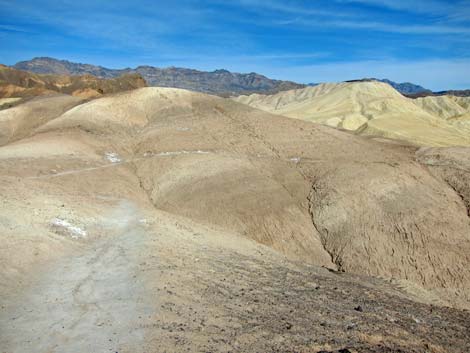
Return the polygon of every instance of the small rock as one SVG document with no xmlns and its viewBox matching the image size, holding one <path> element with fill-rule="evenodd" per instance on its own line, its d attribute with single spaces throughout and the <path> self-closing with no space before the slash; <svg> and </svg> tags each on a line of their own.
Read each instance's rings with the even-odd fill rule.
<svg viewBox="0 0 470 353">
<path fill-rule="evenodd" d="M 358 305 L 359 306 L 354 307 L 354 310 L 359 312 L 363 312 L 363 310 L 362 306 Z"/>
</svg>

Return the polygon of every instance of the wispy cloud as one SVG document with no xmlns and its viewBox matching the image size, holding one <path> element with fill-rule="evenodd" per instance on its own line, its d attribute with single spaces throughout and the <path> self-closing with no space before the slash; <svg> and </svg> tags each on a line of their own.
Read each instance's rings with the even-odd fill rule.
<svg viewBox="0 0 470 353">
<path fill-rule="evenodd" d="M 130 6 L 128 2 L 119 0 L 107 3 L 85 0 L 79 2 L 67 0 L 58 1 L 46 0 L 40 0 L 33 2 L 14 3 L 10 1 L 0 0 L 0 6 L 5 15 L 19 20 L 29 25 L 40 25 L 55 28 L 57 33 L 69 36 L 85 38 L 89 40 L 100 40 L 105 46 L 120 46 L 124 48 L 139 48 L 143 50 L 168 50 L 173 46 L 171 41 L 165 41 L 165 36 L 184 35 L 189 38 L 204 32 L 205 40 L 224 32 L 222 28 L 216 31 L 208 17 L 212 12 L 190 4 L 184 8 L 166 1 L 164 6 L 156 6 L 152 3 L 145 4 L 145 12 L 142 7 L 146 1 L 141 1 L 141 6 Z"/>
<path fill-rule="evenodd" d="M 438 20 L 430 20 L 426 23 L 406 24 L 394 21 L 395 16 L 391 15 L 379 20 L 371 21 L 370 18 L 377 17 L 366 12 L 355 9 L 342 7 L 330 10 L 321 9 L 320 6 L 312 7 L 312 2 L 283 2 L 276 0 L 234 0 L 234 2 L 255 10 L 264 11 L 268 10 L 285 15 L 267 21 L 263 18 L 259 21 L 265 25 L 296 26 L 309 26 L 323 29 L 346 28 L 358 30 L 371 30 L 384 32 L 410 34 L 461 34 L 466 35 L 470 34 L 470 26 L 454 23 L 456 19 L 470 18 L 470 0 L 461 1 L 452 5 L 448 1 L 426 0 L 407 1 L 403 0 L 335 0 L 340 4 L 350 4 L 359 3 L 401 11 L 438 15 Z"/>
<path fill-rule="evenodd" d="M 359 15 L 356 13 L 352 13 L 341 11 L 328 10 L 314 2 L 285 1 L 275 0 L 233 0 L 232 4 L 240 5 L 250 9 L 266 11 L 272 11 L 305 16 L 323 16 L 343 18 L 349 18 Z"/>
<path fill-rule="evenodd" d="M 210 71 L 223 68 L 238 72 L 252 72 L 254 71 L 262 73 L 266 68 L 283 67 L 294 67 L 302 62 L 309 62 L 313 59 L 324 59 L 329 57 L 330 53 L 324 52 L 315 52 L 317 53 L 304 52 L 306 53 L 298 52 L 293 53 L 286 52 L 282 53 L 245 54 L 229 55 L 214 55 L 210 54 L 200 55 L 192 55 L 189 57 L 183 54 L 177 55 L 167 55 L 159 56 L 162 64 L 172 66 L 188 66 L 202 70 Z M 151 56 L 143 59 L 147 61 L 152 60 Z M 150 61 L 148 64 L 152 64 Z"/>
<path fill-rule="evenodd" d="M 0 32 L 8 32 L 27 33 L 31 33 L 31 31 L 26 29 L 19 26 L 5 24 L 1 24 L 0 22 Z"/>
<path fill-rule="evenodd" d="M 426 0 L 416 0 L 412 1 L 402 0 L 336 0 L 344 3 L 358 3 L 387 8 L 394 10 L 425 13 L 438 13 L 443 14 L 449 12 L 452 7 L 448 5 L 449 3 L 448 1 Z"/>
<path fill-rule="evenodd" d="M 341 3 L 357 3 L 399 11 L 403 11 L 413 13 L 432 15 L 441 18 L 446 18 L 452 20 L 461 20 L 465 21 L 470 19 L 470 0 L 455 0 L 451 1 L 445 0 L 415 0 L 411 1 L 405 0 L 335 0 Z"/>
<path fill-rule="evenodd" d="M 466 26 L 434 25 L 412 25 L 394 24 L 381 22 L 334 20 L 311 20 L 303 18 L 298 18 L 293 20 L 288 24 L 296 24 L 304 26 L 330 28 L 334 27 L 341 28 L 347 28 L 359 30 L 371 30 L 385 32 L 409 34 L 457 34 L 470 35 L 470 27 Z"/>
<path fill-rule="evenodd" d="M 46 55 L 115 67 L 132 66 L 143 64 L 162 66 L 177 65 L 209 70 L 223 68 L 241 72 L 255 71 L 281 78 L 314 81 L 326 79 L 326 73 L 332 77 L 348 78 L 347 69 L 369 76 L 373 75 L 394 78 L 399 69 L 415 78 L 410 68 L 418 70 L 422 66 L 436 71 L 439 79 L 457 86 L 457 76 L 462 84 L 466 84 L 465 75 L 453 75 L 459 68 L 462 73 L 468 73 L 459 58 L 470 58 L 470 0 L 447 1 L 443 0 L 317 0 L 313 1 L 289 0 L 171 0 L 115 0 L 111 2 L 91 0 L 0 0 L 0 34 L 2 41 L 0 52 L 3 61 L 25 60 L 29 56 Z M 337 62 L 346 58 L 351 62 L 351 66 Z M 328 66 L 327 60 L 335 63 Z M 442 71 L 436 63 L 442 64 Z"/>
<path fill-rule="evenodd" d="M 323 58 L 327 57 L 330 53 L 322 52 L 318 52 L 314 53 L 280 53 L 256 55 L 241 55 L 236 58 L 243 59 L 267 59 L 271 60 L 288 59 L 312 59 Z"/>
</svg>

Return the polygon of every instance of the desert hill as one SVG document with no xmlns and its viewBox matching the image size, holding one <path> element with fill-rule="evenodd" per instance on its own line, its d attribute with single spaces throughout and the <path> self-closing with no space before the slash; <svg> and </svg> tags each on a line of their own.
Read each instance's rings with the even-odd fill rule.
<svg viewBox="0 0 470 353">
<path fill-rule="evenodd" d="M 418 105 L 431 114 L 439 116 L 446 120 L 463 115 L 467 114 L 470 109 L 470 97 L 444 96 L 429 96 L 431 97 L 416 98 L 413 102 Z"/>
<path fill-rule="evenodd" d="M 127 74 L 118 78 L 108 79 L 102 79 L 89 75 L 76 76 L 54 75 L 42 75 L 14 69 L 6 66 L 0 65 L 0 98 L 23 97 L 32 97 L 56 93 L 61 93 L 84 98 L 92 98 L 107 94 L 138 88 L 147 86 L 144 80 L 139 74 Z"/>
<path fill-rule="evenodd" d="M 412 99 L 403 96 L 388 84 L 375 81 L 362 81 L 360 82 L 328 83 L 302 89 L 283 92 L 273 95 L 262 95 L 238 96 L 235 100 L 269 112 L 294 118 L 306 120 L 352 131 L 362 135 L 378 136 L 406 141 L 418 145 L 442 146 L 461 145 L 466 146 L 470 144 L 470 137 L 469 132 L 430 112 Z"/>
<path fill-rule="evenodd" d="M 470 307 L 470 243 L 468 147 L 422 149 L 363 136 L 306 121 L 274 115 L 228 99 L 180 89 L 145 87 L 88 101 L 64 95 L 40 97 L 0 112 L 1 135 L 0 160 L 0 233 L 1 285 L 2 309 L 0 325 L 2 347 L 23 347 L 19 351 L 31 351 L 32 345 L 46 351 L 59 341 L 71 352 L 82 348 L 90 335 L 101 348 L 130 352 L 137 346 L 150 351 L 171 351 L 171 347 L 197 347 L 201 351 L 238 347 L 239 351 L 339 351 L 343 349 L 384 352 L 398 347 L 404 351 L 457 351 L 468 346 L 468 315 L 461 309 Z M 304 91 L 304 95 L 319 97 L 338 88 L 323 84 L 318 91 Z M 390 101 L 398 94 L 390 88 Z M 287 105 L 287 98 L 282 98 L 278 106 Z M 36 335 L 47 329 L 50 335 Z M 302 100 L 295 94 L 289 100 Z"/>
<path fill-rule="evenodd" d="M 386 276 L 409 280 L 439 292 L 461 293 L 468 284 L 470 274 L 467 270 L 470 225 L 466 216 L 467 210 L 457 193 L 444 181 L 431 178 L 427 170 L 415 163 L 413 149 L 386 144 L 310 123 L 267 114 L 232 101 L 178 89 L 144 88 L 84 103 L 63 98 L 47 102 L 51 108 L 37 124 L 21 127 L 22 135 L 31 137 L 4 146 L 1 151 L 6 157 L 11 150 L 27 159 L 23 151 L 43 150 L 39 146 L 58 144 L 58 136 L 76 146 L 85 142 L 83 150 L 94 152 L 78 159 L 57 155 L 59 168 L 53 168 L 57 174 L 89 165 L 93 166 L 108 152 L 116 153 L 123 160 L 131 160 L 128 172 L 138 179 L 142 189 L 156 208 L 243 235 L 275 249 L 292 258 L 319 265 L 333 266 L 349 272 Z M 36 101 L 2 111 L 1 121 L 15 120 L 35 108 Z M 460 253 L 458 261 L 451 254 Z M 68 106 L 64 114 L 56 114 Z M 34 177 L 34 167 L 28 174 Z M 407 242 L 412 233 L 413 243 Z M 445 274 L 453 272 L 451 279 Z M 18 140 L 14 137 L 3 141 Z"/>
<path fill-rule="evenodd" d="M 424 91 L 406 94 L 404 94 L 408 97 L 413 98 L 417 98 L 431 96 L 445 96 L 466 97 L 470 97 L 470 90 L 466 89 L 462 89 L 464 90 L 448 90 L 432 92 L 428 91 Z"/>
<path fill-rule="evenodd" d="M 406 96 L 425 96 L 434 94 L 432 91 L 421 86 L 410 82 L 405 82 L 399 83 L 388 79 L 368 78 L 362 78 L 364 79 L 349 80 L 344 82 L 381 82 L 386 83 L 393 87 L 397 91 Z"/>
<path fill-rule="evenodd" d="M 456 126 L 456 127 L 466 131 L 470 131 L 470 97 L 453 96 L 449 95 L 442 96 L 431 96 L 415 99 L 413 102 L 429 113 L 443 119 L 450 124 Z"/>
<path fill-rule="evenodd" d="M 30 100 L 25 104 L 21 104 L 9 109 L 0 110 L 0 146 L 4 145 L 10 142 L 29 136 L 34 133 L 34 130 L 49 121 L 60 116 L 69 109 L 83 101 L 81 98 L 67 95 L 56 94 L 41 96 Z"/>
<path fill-rule="evenodd" d="M 171 67 L 167 68 L 159 68 L 151 66 L 139 66 L 135 68 L 113 69 L 87 64 L 76 63 L 68 61 L 45 57 L 41 57 L 26 61 L 19 62 L 12 67 L 17 69 L 42 74 L 77 75 L 92 75 L 101 78 L 115 78 L 125 74 L 140 74 L 150 86 L 182 88 L 202 92 L 224 96 L 243 94 L 248 94 L 256 92 L 263 93 L 274 93 L 286 90 L 305 87 L 305 85 L 287 81 L 269 79 L 262 75 L 255 73 L 240 74 L 224 70 L 216 70 L 212 72 L 201 71 L 192 69 Z"/>
</svg>

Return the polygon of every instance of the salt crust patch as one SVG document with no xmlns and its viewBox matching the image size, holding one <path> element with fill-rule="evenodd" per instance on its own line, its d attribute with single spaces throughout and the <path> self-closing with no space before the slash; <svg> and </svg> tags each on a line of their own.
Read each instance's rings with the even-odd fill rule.
<svg viewBox="0 0 470 353">
<path fill-rule="evenodd" d="M 87 232 L 79 227 L 77 226 L 72 225 L 71 223 L 66 220 L 59 218 L 53 218 L 50 224 L 56 227 L 61 228 L 67 231 L 73 239 L 75 239 L 82 238 L 87 236 Z"/>
<path fill-rule="evenodd" d="M 290 162 L 291 161 L 295 163 L 299 163 L 300 161 L 300 157 L 293 157 L 295 158 L 290 158 Z"/>
<path fill-rule="evenodd" d="M 105 156 L 107 160 L 108 160 L 112 163 L 118 163 L 122 161 L 118 154 L 114 152 L 105 152 Z"/>
</svg>

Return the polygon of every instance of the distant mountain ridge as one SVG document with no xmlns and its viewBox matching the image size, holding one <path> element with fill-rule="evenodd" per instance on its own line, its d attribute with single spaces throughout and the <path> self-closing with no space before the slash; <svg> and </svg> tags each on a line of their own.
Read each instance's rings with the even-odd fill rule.
<svg viewBox="0 0 470 353">
<path fill-rule="evenodd" d="M 265 76 L 255 73 L 241 74 L 223 70 L 217 70 L 210 72 L 201 71 L 192 69 L 171 67 L 167 68 L 159 68 L 151 66 L 138 66 L 137 68 L 111 69 L 100 66 L 78 63 L 46 57 L 38 57 L 31 60 L 19 62 L 13 66 L 15 69 L 28 71 L 41 74 L 82 75 L 88 74 L 101 78 L 115 78 L 125 74 L 140 74 L 147 82 L 151 86 L 182 88 L 207 93 L 225 96 L 256 93 L 270 94 L 292 89 L 302 88 L 307 85 L 286 81 L 269 79 Z"/>
<path fill-rule="evenodd" d="M 111 69 L 96 65 L 79 63 L 47 57 L 37 57 L 30 60 L 16 63 L 13 68 L 40 74 L 55 74 L 71 76 L 80 75 L 91 75 L 101 78 L 116 78 L 126 74 L 140 74 L 146 81 L 149 86 L 180 88 L 223 96 L 249 95 L 254 93 L 265 94 L 273 94 L 283 91 L 319 85 L 316 83 L 302 84 L 290 81 L 275 80 L 253 72 L 245 74 L 231 72 L 227 70 L 221 69 L 210 72 L 186 68 L 169 67 L 165 68 L 159 68 L 152 66 L 139 66 L 135 68 Z M 470 96 L 470 90 L 450 90 L 435 92 L 416 84 L 408 82 L 398 83 L 388 79 L 366 78 L 357 81 L 377 81 L 386 83 L 390 85 L 403 95 L 414 98 L 436 95 Z"/>
<path fill-rule="evenodd" d="M 416 94 L 428 93 L 432 93 L 432 91 L 423 87 L 419 85 L 415 84 L 409 82 L 399 83 L 386 79 L 377 79 L 377 81 L 387 83 L 396 89 L 396 90 L 405 95 Z"/>
</svg>

